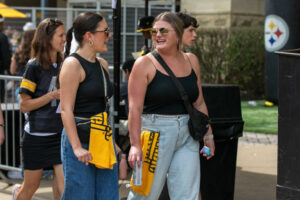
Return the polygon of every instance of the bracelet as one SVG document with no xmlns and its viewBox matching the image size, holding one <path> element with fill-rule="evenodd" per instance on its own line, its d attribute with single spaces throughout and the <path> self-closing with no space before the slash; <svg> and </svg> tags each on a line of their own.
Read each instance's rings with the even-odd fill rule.
<svg viewBox="0 0 300 200">
<path fill-rule="evenodd" d="M 0 126 L 5 127 L 5 124 L 1 123 L 3 124 L 0 124 Z"/>
<path fill-rule="evenodd" d="M 211 135 L 206 135 L 202 138 L 205 140 L 213 139 L 214 138 L 213 134 L 209 134 Z"/>
</svg>

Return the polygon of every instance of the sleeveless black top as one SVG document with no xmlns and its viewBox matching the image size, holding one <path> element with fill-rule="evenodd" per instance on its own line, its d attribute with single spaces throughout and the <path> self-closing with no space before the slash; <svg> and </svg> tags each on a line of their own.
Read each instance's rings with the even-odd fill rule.
<svg viewBox="0 0 300 200">
<path fill-rule="evenodd" d="M 178 89 L 172 80 L 171 77 L 162 73 L 158 70 L 156 70 L 156 74 L 150 84 L 148 85 L 145 97 L 144 105 L 143 114 L 162 114 L 169 115 L 188 114 L 188 113 L 181 98 L 180 93 Z M 197 83 L 197 76 L 192 68 L 192 72 L 188 76 L 182 77 L 177 77 L 180 82 L 183 86 L 185 90 L 188 95 L 191 102 L 196 101 L 199 95 L 199 91 Z"/>
<path fill-rule="evenodd" d="M 75 103 L 74 108 L 74 115 L 80 117 L 90 117 L 101 112 L 105 111 L 106 106 L 104 89 L 104 85 L 102 71 L 100 67 L 103 67 L 97 59 L 95 63 L 90 62 L 86 60 L 74 52 L 70 55 L 78 59 L 86 74 L 84 81 L 80 83 L 77 91 Z M 107 96 L 111 98 L 113 91 L 112 85 L 109 79 L 109 76 L 106 70 L 103 68 L 104 73 L 106 78 L 107 86 Z"/>
</svg>

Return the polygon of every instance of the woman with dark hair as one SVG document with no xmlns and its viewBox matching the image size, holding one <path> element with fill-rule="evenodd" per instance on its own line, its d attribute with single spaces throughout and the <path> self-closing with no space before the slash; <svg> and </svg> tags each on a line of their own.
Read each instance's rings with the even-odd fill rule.
<svg viewBox="0 0 300 200">
<path fill-rule="evenodd" d="M 60 74 L 61 106 L 61 114 L 64 127 L 62 138 L 62 157 L 65 180 L 65 187 L 62 199 L 66 200 L 81 199 L 98 200 L 102 199 L 109 200 L 118 200 L 118 175 L 114 143 L 106 113 L 107 99 L 112 96 L 112 85 L 109 79 L 108 63 L 102 57 L 96 57 L 96 53 L 102 53 L 107 52 L 107 42 L 111 38 L 110 31 L 105 19 L 101 16 L 97 14 L 89 12 L 80 13 L 67 33 L 66 56 L 68 56 L 63 63 Z M 79 47 L 76 52 L 69 55 L 72 39 L 77 41 Z M 100 149 L 93 149 L 92 147 L 95 143 Z M 100 114 L 103 118 L 97 118 Z"/>
<path fill-rule="evenodd" d="M 183 31 L 182 41 L 182 45 L 181 47 L 183 52 L 185 47 L 190 47 L 195 43 L 197 35 L 196 30 L 198 27 L 199 26 L 196 19 L 195 18 L 183 13 L 177 13 L 177 16 L 182 20 L 183 24 L 184 32 Z"/>
<path fill-rule="evenodd" d="M 20 87 L 20 108 L 27 118 L 24 128 L 25 132 L 23 137 L 22 146 L 22 150 L 24 169 L 24 180 L 21 186 L 15 185 L 13 189 L 13 199 L 24 200 L 22 199 L 30 200 L 39 186 L 43 169 L 54 168 L 53 180 L 57 180 L 58 192 L 62 195 L 64 184 L 60 153 L 62 123 L 60 115 L 56 113 L 59 97 L 60 99 L 60 91 L 55 88 L 56 77 L 59 71 L 59 67 L 63 60 L 62 53 L 66 39 L 65 30 L 62 21 L 55 19 L 47 18 L 39 24 L 35 33 L 32 43 L 31 59 L 28 63 Z"/>
<path fill-rule="evenodd" d="M 193 107 L 203 113 L 208 114 L 207 108 L 203 98 L 200 77 L 200 67 L 197 58 L 194 54 L 181 52 L 181 44 L 183 32 L 183 24 L 179 17 L 169 12 L 165 12 L 158 15 L 153 22 L 153 28 L 151 29 L 154 52 L 141 57 L 136 60 L 129 79 L 129 119 L 128 123 L 130 136 L 131 147 L 128 158 L 129 163 L 132 169 L 142 165 L 143 175 L 141 186 L 136 186 L 132 184 L 132 189 L 129 194 L 128 200 L 154 200 L 158 199 L 165 183 L 166 179 L 171 200 L 194 200 L 198 199 L 200 184 L 200 175 L 199 142 L 193 139 L 189 132 L 188 124 L 189 116 L 181 97 L 178 89 L 168 74 L 155 57 L 155 51 L 164 60 L 182 85 Z M 214 142 L 211 128 L 210 126 L 203 139 L 205 145 L 209 147 L 211 151 L 211 155 L 203 155 L 210 159 L 214 154 Z"/>
<path fill-rule="evenodd" d="M 31 50 L 31 43 L 33 39 L 35 31 L 35 29 L 31 29 L 24 32 L 22 38 L 21 43 L 13 57 L 10 66 L 10 72 L 12 75 L 23 76 L 25 69 L 27 63 L 30 58 Z M 19 102 L 19 97 L 20 99 L 19 90 L 19 82 L 18 84 L 15 93 L 17 101 L 18 104 Z"/>
<path fill-rule="evenodd" d="M 25 67 L 27 63 L 30 58 L 31 48 L 31 43 L 33 39 L 35 31 L 35 29 L 31 29 L 24 32 L 22 38 L 20 45 L 17 50 L 14 56 L 13 57 L 10 67 L 10 72 L 13 76 L 14 75 L 22 76 L 25 70 Z"/>
</svg>

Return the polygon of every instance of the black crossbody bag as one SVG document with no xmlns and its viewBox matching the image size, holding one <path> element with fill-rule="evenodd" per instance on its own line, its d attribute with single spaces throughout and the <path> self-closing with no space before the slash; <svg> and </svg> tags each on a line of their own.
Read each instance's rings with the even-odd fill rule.
<svg viewBox="0 0 300 200">
<path fill-rule="evenodd" d="M 153 51 L 152 54 L 157 60 L 169 75 L 172 79 L 172 80 L 178 89 L 180 93 L 182 99 L 184 103 L 185 107 L 188 112 L 190 116 L 188 123 L 189 130 L 190 134 L 194 140 L 201 141 L 202 141 L 204 136 L 207 132 L 209 127 L 210 121 L 209 117 L 205 114 L 203 112 L 199 111 L 192 106 L 188 96 L 182 85 L 171 70 L 157 51 Z"/>
</svg>

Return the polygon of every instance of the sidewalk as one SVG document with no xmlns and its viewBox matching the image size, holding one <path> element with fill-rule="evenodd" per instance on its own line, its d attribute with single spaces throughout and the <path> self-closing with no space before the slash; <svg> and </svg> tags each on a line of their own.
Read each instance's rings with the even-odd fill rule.
<svg viewBox="0 0 300 200">
<path fill-rule="evenodd" d="M 277 171 L 277 136 L 271 135 L 250 133 L 244 132 L 244 136 L 239 139 L 237 161 L 235 189 L 235 200 L 271 200 L 275 199 L 276 195 Z M 40 187 L 32 200 L 52 200 L 51 180 L 42 180 Z M 12 186 L 0 181 L 0 200 L 11 200 L 11 192 Z M 120 198 L 128 196 L 128 189 L 124 186 L 130 181 L 127 180 L 123 181 L 119 181 L 120 189 Z M 20 180 L 13 182 L 22 182 Z"/>
<path fill-rule="evenodd" d="M 276 199 L 277 170 L 277 135 L 246 133 L 244 131 L 243 137 L 239 139 L 237 161 L 235 188 L 235 200 L 272 200 Z"/>
</svg>

